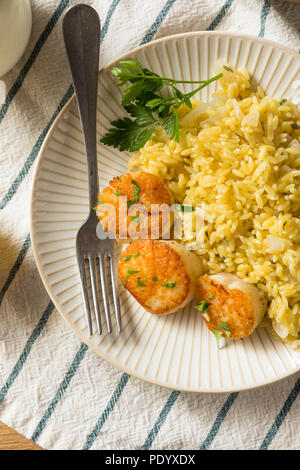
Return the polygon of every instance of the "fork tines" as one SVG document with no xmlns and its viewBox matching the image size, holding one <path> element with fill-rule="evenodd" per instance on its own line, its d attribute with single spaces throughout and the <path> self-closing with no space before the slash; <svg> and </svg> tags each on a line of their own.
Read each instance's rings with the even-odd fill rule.
<svg viewBox="0 0 300 470">
<path fill-rule="evenodd" d="M 92 295 L 92 300 L 96 319 L 97 327 L 99 334 L 102 334 L 100 303 L 100 291 L 97 287 L 100 285 L 104 310 L 108 333 L 112 331 L 110 314 L 109 295 L 110 294 L 108 284 L 109 278 L 111 281 L 111 288 L 118 331 L 121 332 L 120 306 L 116 286 L 116 282 L 113 264 L 113 257 L 108 253 L 99 253 L 95 255 L 92 253 L 78 254 L 77 255 L 81 282 L 81 286 L 85 310 L 87 318 L 90 336 L 93 334 L 93 329 L 91 313 L 91 307 L 88 292 L 87 272 L 89 273 Z M 109 272 L 110 276 L 107 276 L 106 264 L 107 260 L 109 264 Z"/>
</svg>

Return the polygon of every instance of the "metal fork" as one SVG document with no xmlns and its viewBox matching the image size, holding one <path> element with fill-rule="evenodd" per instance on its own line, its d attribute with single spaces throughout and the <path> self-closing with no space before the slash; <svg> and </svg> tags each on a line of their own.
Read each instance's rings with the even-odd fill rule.
<svg viewBox="0 0 300 470">
<path fill-rule="evenodd" d="M 99 192 L 96 144 L 96 120 L 100 34 L 100 21 L 97 12 L 92 8 L 83 4 L 79 4 L 68 9 L 64 16 L 63 23 L 63 34 L 82 125 L 87 159 L 89 190 L 89 202 L 90 210 L 88 218 L 78 231 L 76 242 L 76 247 L 83 299 L 90 335 L 93 334 L 91 311 L 88 293 L 86 267 L 89 272 L 94 308 L 98 332 L 102 334 L 97 276 L 100 280 L 103 303 L 108 332 L 111 333 L 111 324 L 109 303 L 108 299 L 109 293 L 106 272 L 106 265 L 108 260 L 111 279 L 111 285 L 118 330 L 121 331 L 120 308 L 117 293 L 113 262 L 114 246 L 114 241 L 106 237 L 94 209 L 97 204 Z"/>
</svg>

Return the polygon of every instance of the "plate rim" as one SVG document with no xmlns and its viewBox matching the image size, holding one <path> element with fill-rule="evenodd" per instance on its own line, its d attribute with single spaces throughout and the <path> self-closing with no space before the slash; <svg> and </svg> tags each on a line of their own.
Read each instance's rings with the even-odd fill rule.
<svg viewBox="0 0 300 470">
<path fill-rule="evenodd" d="M 218 390 L 212 390 L 208 388 L 197 388 L 189 386 L 170 385 L 155 379 L 147 378 L 126 367 L 121 367 L 119 363 L 112 358 L 107 356 L 99 351 L 93 343 L 78 330 L 75 327 L 64 312 L 51 289 L 40 263 L 37 243 L 35 236 L 33 216 L 36 182 L 45 150 L 59 122 L 75 99 L 75 92 L 59 112 L 52 124 L 45 138 L 38 154 L 36 166 L 33 176 L 30 199 L 30 232 L 32 249 L 36 265 L 44 286 L 52 302 L 59 313 L 77 336 L 90 348 L 99 356 L 118 369 L 142 381 L 158 386 L 172 390 L 193 393 L 208 393 L 215 394 L 230 393 L 251 390 L 273 384 L 293 375 L 300 371 L 300 365 L 290 370 L 279 377 L 275 377 L 273 380 L 265 379 L 254 385 L 235 388 L 229 387 Z M 300 53 L 293 50 L 274 41 L 244 33 L 217 31 L 192 31 L 166 36 L 141 45 L 126 52 L 111 61 L 98 71 L 98 75 L 103 71 L 107 71 L 114 65 L 121 60 L 141 50 L 149 48 L 154 44 L 188 37 L 209 36 L 215 36 L 232 37 L 250 40 L 278 48 L 292 55 L 299 60 L 300 58 Z"/>
</svg>

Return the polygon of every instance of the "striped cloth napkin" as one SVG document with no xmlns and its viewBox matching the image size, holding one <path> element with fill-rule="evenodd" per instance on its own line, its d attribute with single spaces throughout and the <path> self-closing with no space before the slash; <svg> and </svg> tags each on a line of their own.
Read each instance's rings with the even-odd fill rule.
<svg viewBox="0 0 300 470">
<path fill-rule="evenodd" d="M 75 0 L 32 0 L 33 26 L 31 40 L 25 54 L 15 68 L 0 81 L 3 97 L 0 107 L 0 204 L 1 214 L 0 237 L 0 420 L 47 449 L 300 449 L 300 375 L 295 375 L 275 384 L 247 392 L 215 395 L 180 393 L 148 384 L 131 377 L 107 363 L 88 349 L 65 323 L 49 299 L 37 272 L 31 248 L 29 229 L 29 201 L 33 175 L 38 153 L 52 123 L 73 92 L 62 39 L 61 20 L 66 7 L 79 3 Z M 96 0 L 84 2 L 96 7 L 102 20 L 101 49 L 101 66 L 134 47 L 156 38 L 187 31 L 218 30 L 241 32 L 271 39 L 299 51 L 300 6 L 280 0 L 156 0 L 143 2 L 136 0 Z"/>
</svg>

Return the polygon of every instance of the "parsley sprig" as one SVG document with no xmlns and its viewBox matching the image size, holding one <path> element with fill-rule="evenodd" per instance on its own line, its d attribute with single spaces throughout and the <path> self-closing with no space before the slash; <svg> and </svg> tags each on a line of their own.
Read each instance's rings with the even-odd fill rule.
<svg viewBox="0 0 300 470">
<path fill-rule="evenodd" d="M 170 138 L 179 141 L 179 122 L 177 110 L 183 104 L 192 109 L 191 97 L 210 83 L 222 77 L 222 72 L 207 80 L 196 81 L 178 80 L 160 76 L 146 68 L 143 68 L 142 64 L 134 59 L 128 59 L 119 62 L 117 66 L 112 68 L 111 72 L 117 79 L 117 84 L 120 86 L 126 85 L 123 89 L 122 104 L 124 108 L 130 116 L 119 119 L 112 122 L 112 126 L 101 140 L 103 144 L 117 148 L 121 151 L 127 150 L 133 152 L 144 146 L 147 141 L 151 136 L 157 126 L 162 126 Z M 186 94 L 180 91 L 176 86 L 179 83 L 187 83 L 200 85 L 196 89 Z M 165 87 L 169 87 L 170 92 L 170 96 L 164 97 L 157 93 Z"/>
</svg>

